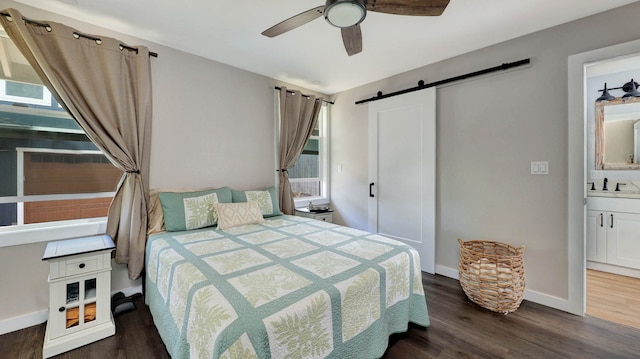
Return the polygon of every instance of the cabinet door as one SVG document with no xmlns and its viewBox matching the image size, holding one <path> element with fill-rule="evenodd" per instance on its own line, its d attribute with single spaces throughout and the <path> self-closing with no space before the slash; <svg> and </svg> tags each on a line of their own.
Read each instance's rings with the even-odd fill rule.
<svg viewBox="0 0 640 359">
<path fill-rule="evenodd" d="M 611 264 L 640 269 L 640 214 L 636 214 L 615 212 L 608 212 L 608 219 L 607 236 L 608 240 L 607 253 L 607 262 Z"/>
<path fill-rule="evenodd" d="M 587 261 L 606 262 L 607 260 L 607 224 L 606 213 L 602 211 L 588 210 L 587 213 Z"/>
<path fill-rule="evenodd" d="M 86 327 L 96 324 L 97 313 L 96 302 L 97 279 L 94 277 L 81 277 L 79 278 L 59 281 L 51 285 L 52 299 L 50 307 L 51 312 L 49 317 L 51 322 L 49 326 L 51 331 L 49 335 L 52 339 L 71 333 L 79 331 Z"/>
</svg>

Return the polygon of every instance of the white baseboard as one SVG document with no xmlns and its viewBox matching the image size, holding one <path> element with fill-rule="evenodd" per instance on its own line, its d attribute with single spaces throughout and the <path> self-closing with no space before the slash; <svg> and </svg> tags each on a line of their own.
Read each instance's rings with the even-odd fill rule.
<svg viewBox="0 0 640 359">
<path fill-rule="evenodd" d="M 110 294 L 112 295 L 118 292 L 122 292 L 125 296 L 130 296 L 137 293 L 141 293 L 143 292 L 142 285 L 137 285 L 137 286 L 126 288 L 115 291 L 114 291 Z"/>
<path fill-rule="evenodd" d="M 526 289 L 524 299 L 532 302 L 546 306 L 563 311 L 571 313 L 569 307 L 570 309 L 569 301 L 566 299 L 560 298 L 546 294 L 531 290 Z"/>
<path fill-rule="evenodd" d="M 10 318 L 0 320 L 0 335 L 37 325 L 46 322 L 48 319 L 48 309 L 33 312 Z M 131 287 L 112 292 L 112 295 L 119 291 L 123 292 L 127 296 L 137 293 L 142 293 L 142 285 L 137 286 Z"/>
<path fill-rule="evenodd" d="M 607 272 L 620 275 L 637 278 L 640 278 L 640 270 L 632 268 L 623 267 L 602 263 L 597 262 L 587 261 L 587 268 L 599 271 Z"/>
<path fill-rule="evenodd" d="M 539 304 L 563 311 L 569 312 L 569 304 L 568 300 L 531 290 L 527 289 L 525 293 L 524 299 Z M 459 270 L 439 265 L 436 265 L 436 273 L 454 279 L 459 280 Z"/>
<path fill-rule="evenodd" d="M 451 278 L 458 280 L 459 280 L 459 271 L 456 269 L 451 268 L 439 265 L 436 265 L 436 274 L 438 274 Z"/>
<path fill-rule="evenodd" d="M 0 321 L 0 335 L 8 333 L 32 326 L 40 324 L 48 320 L 48 309 L 30 313 L 6 319 Z"/>
</svg>

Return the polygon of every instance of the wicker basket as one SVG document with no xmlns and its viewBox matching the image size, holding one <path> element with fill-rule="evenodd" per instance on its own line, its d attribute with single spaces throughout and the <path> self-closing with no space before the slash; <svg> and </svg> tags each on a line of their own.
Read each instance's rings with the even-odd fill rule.
<svg viewBox="0 0 640 359">
<path fill-rule="evenodd" d="M 483 307 L 492 311 L 506 314 L 515 311 L 523 301 L 525 286 L 525 275 L 523 261 L 524 246 L 517 248 L 503 243 L 488 241 L 464 241 L 458 239 L 461 249 L 460 255 L 459 272 L 460 283 L 464 291 L 470 300 Z"/>
</svg>

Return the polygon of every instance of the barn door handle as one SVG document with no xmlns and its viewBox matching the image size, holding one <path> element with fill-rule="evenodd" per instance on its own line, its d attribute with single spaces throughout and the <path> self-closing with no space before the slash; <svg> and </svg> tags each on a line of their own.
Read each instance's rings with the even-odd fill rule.
<svg viewBox="0 0 640 359">
<path fill-rule="evenodd" d="M 369 185 L 369 196 L 371 197 L 375 197 L 372 191 L 373 190 L 374 182 L 371 182 Z"/>
</svg>

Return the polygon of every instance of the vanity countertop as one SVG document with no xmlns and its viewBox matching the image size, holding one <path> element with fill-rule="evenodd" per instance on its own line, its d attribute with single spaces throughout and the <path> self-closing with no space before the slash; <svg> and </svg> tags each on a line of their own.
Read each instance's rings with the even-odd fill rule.
<svg viewBox="0 0 640 359">
<path fill-rule="evenodd" d="M 587 190 L 587 197 L 600 197 L 617 198 L 621 198 L 640 199 L 640 192 L 636 191 L 615 191 Z"/>
<path fill-rule="evenodd" d="M 587 197 L 598 197 L 621 198 L 640 199 L 640 181 L 636 180 L 615 180 L 608 180 L 608 190 L 603 191 L 604 185 L 603 180 L 595 180 L 592 182 L 588 182 L 587 191 Z M 619 191 L 614 190 L 619 187 Z"/>
<path fill-rule="evenodd" d="M 640 213 L 640 201 L 635 200 L 640 197 L 631 198 L 627 197 L 595 196 L 591 196 L 587 198 L 587 209 L 596 210 L 612 211 L 634 213 Z"/>
</svg>

